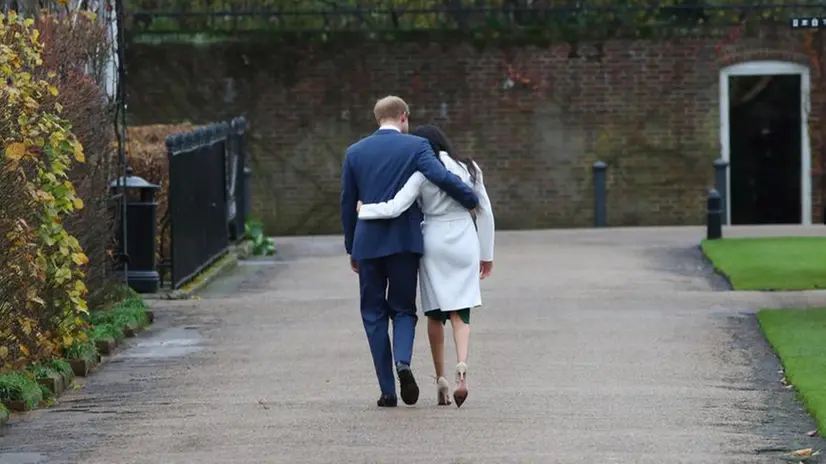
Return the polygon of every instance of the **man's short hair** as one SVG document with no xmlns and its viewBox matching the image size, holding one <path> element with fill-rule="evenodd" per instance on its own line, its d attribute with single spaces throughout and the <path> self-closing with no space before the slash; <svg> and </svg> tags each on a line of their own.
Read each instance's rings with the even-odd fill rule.
<svg viewBox="0 0 826 464">
<path fill-rule="evenodd" d="M 404 115 L 409 114 L 409 108 L 405 101 L 399 97 L 395 96 L 387 96 L 377 101 L 374 107 L 374 115 L 378 123 L 385 120 L 398 120 Z"/>
</svg>

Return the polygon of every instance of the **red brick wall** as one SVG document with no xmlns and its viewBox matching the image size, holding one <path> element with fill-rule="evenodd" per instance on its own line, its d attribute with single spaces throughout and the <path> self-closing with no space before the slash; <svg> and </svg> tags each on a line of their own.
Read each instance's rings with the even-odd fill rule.
<svg viewBox="0 0 826 464">
<path fill-rule="evenodd" d="M 617 41 L 579 46 L 475 48 L 469 45 L 343 43 L 330 48 L 261 44 L 206 46 L 133 44 L 130 48 L 128 86 L 132 123 L 178 122 L 182 120 L 203 123 L 244 113 L 250 119 L 255 211 L 273 234 L 339 233 L 338 202 L 340 164 L 345 146 L 375 129 L 371 111 L 375 99 L 390 93 L 404 97 L 412 106 L 412 124 L 430 122 L 442 125 L 459 149 L 480 161 L 501 228 L 575 227 L 592 225 L 593 204 L 590 165 L 598 159 L 609 163 L 609 225 L 661 225 L 698 224 L 704 221 L 704 194 L 712 182 L 712 161 L 719 156 L 718 70 L 731 63 L 758 59 L 778 59 L 810 64 L 800 39 L 786 35 L 746 39 L 721 46 L 721 39 L 684 39 L 668 41 Z M 813 177 L 815 219 L 820 219 L 820 175 Z M 814 102 L 821 102 L 817 78 L 813 74 Z M 819 137 L 813 133 L 813 145 L 819 145 Z"/>
</svg>

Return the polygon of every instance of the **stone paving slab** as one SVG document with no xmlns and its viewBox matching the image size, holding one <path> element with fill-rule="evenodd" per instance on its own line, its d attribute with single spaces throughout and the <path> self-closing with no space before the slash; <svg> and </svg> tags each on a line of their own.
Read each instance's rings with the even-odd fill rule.
<svg viewBox="0 0 826 464">
<path fill-rule="evenodd" d="M 278 238 L 279 260 L 244 264 L 224 283 L 205 293 L 202 300 L 153 302 L 157 323 L 114 357 L 79 390 L 67 394 L 55 408 L 17 417 L 0 434 L 0 463 L 174 464 L 276 463 L 777 463 L 780 449 L 825 448 L 823 441 L 805 436 L 815 426 L 790 391 L 780 385 L 779 365 L 760 335 L 753 313 L 758 307 L 826 303 L 823 291 L 804 294 L 723 291 L 725 286 L 702 259 L 697 248 L 702 228 L 511 232 L 499 233 L 494 276 L 482 284 L 485 306 L 474 315 L 470 367 L 470 397 L 462 409 L 437 407 L 423 323 L 420 327 L 413 367 L 424 390 L 419 405 L 388 410 L 373 406 L 378 392 L 358 311 L 356 278 L 348 269 L 340 237 Z"/>
</svg>

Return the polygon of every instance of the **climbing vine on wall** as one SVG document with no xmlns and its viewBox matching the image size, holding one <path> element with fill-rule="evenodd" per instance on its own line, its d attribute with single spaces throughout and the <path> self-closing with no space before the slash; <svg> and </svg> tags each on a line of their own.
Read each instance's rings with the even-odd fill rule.
<svg viewBox="0 0 826 464">
<path fill-rule="evenodd" d="M 805 9 L 784 7 L 780 1 L 769 5 L 750 5 L 746 2 L 726 2 L 710 5 L 701 2 L 691 3 L 684 0 L 664 0 L 654 3 L 644 0 L 629 0 L 621 4 L 611 0 L 592 0 L 574 4 L 559 0 L 390 0 L 368 3 L 357 0 L 259 0 L 253 3 L 246 0 L 200 0 L 183 2 L 175 0 L 128 0 L 129 28 L 133 33 L 167 33 L 232 34 L 234 41 L 242 31 L 304 42 L 331 43 L 352 40 L 403 41 L 460 40 L 483 44 L 511 43 L 517 45 L 561 43 L 573 43 L 586 40 L 609 40 L 615 38 L 644 38 L 724 33 L 730 25 L 743 23 L 747 19 L 768 23 L 785 24 L 791 15 L 805 14 Z"/>
</svg>

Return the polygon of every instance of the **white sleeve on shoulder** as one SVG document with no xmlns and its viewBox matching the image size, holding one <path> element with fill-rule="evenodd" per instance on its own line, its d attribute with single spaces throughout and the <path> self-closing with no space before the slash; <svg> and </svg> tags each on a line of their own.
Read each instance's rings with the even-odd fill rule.
<svg viewBox="0 0 826 464">
<path fill-rule="evenodd" d="M 396 218 L 412 206 L 419 196 L 422 185 L 424 184 L 425 178 L 423 174 L 417 171 L 408 180 L 399 192 L 392 199 L 385 202 L 377 203 L 362 204 L 360 208 L 358 217 L 363 220 L 384 219 Z"/>
<path fill-rule="evenodd" d="M 476 181 L 473 187 L 474 192 L 479 197 L 479 203 L 476 210 L 476 219 L 477 231 L 480 243 L 480 259 L 483 261 L 493 261 L 494 255 L 495 227 L 495 223 L 494 214 L 490 200 L 485 187 L 482 172 L 478 165 L 474 162 L 477 174 Z"/>
</svg>

